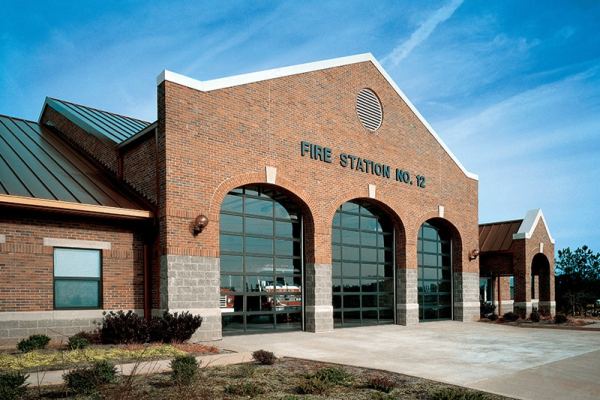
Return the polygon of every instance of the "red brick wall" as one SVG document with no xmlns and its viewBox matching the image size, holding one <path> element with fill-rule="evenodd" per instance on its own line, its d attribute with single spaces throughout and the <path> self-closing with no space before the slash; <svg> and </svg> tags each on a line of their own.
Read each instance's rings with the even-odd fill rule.
<svg viewBox="0 0 600 400">
<path fill-rule="evenodd" d="M 45 216 L 39 213 L 10 211 L 10 218 L 6 212 L 0 218 L 0 232 L 6 236 L 6 243 L 0 244 L 0 311 L 44 311 L 53 309 L 53 247 L 43 246 L 43 237 L 101 241 L 112 242 L 111 250 L 102 250 L 103 267 L 103 309 L 143 309 L 143 241 L 139 232 L 147 230 L 132 222 L 114 221 L 77 217 L 67 215 Z"/>
<path fill-rule="evenodd" d="M 418 229 L 423 222 L 438 215 L 438 205 L 445 206 L 445 218 L 453 224 L 461 235 L 463 252 L 460 271 L 479 272 L 479 261 L 468 261 L 468 251 L 478 248 L 477 181 L 468 179 L 371 63 L 365 62 L 351 65 L 207 92 L 202 92 L 170 82 L 162 82 L 158 91 L 159 147 L 164 151 L 159 161 L 161 176 L 161 196 L 166 196 L 160 207 L 162 249 L 164 253 L 217 256 L 219 252 L 219 212 L 222 200 L 228 191 L 243 184 L 265 182 L 265 165 L 277 167 L 277 184 L 289 190 L 302 199 L 310 213 L 312 241 L 317 244 L 313 253 L 307 255 L 307 262 L 331 263 L 331 222 L 336 209 L 347 200 L 368 197 L 368 183 L 377 185 L 377 198 L 402 224 L 399 230 L 406 243 L 406 264 L 399 267 L 416 268 L 416 242 Z M 342 167 L 337 162 L 341 151 L 389 165 L 410 171 L 413 178 L 417 174 L 427 176 L 427 187 L 423 189 Z M 369 87 L 381 98 L 385 118 L 380 129 L 374 133 L 363 128 L 355 113 L 355 100 L 359 89 Z M 301 140 L 332 148 L 334 156 L 332 165 L 300 156 Z M 200 213 L 209 216 L 210 223 L 203 233 L 196 237 L 191 234 L 191 220 Z"/>
<path fill-rule="evenodd" d="M 116 144 L 103 136 L 96 136 L 87 132 L 50 107 L 46 107 L 41 119 L 41 123 L 51 126 L 58 130 L 63 138 L 67 139 L 71 144 L 87 153 L 87 156 L 96 160 L 105 167 L 116 175 L 118 170 L 118 154 L 116 148 Z"/>
<path fill-rule="evenodd" d="M 157 201 L 156 155 L 155 136 L 151 133 L 143 138 L 128 146 L 122 151 L 123 163 L 123 180 L 129 184 L 147 199 L 156 205 Z"/>
</svg>

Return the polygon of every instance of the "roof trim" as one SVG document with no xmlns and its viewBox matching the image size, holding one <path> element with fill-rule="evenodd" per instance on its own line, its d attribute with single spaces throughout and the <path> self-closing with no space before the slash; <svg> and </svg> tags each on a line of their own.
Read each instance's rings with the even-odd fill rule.
<svg viewBox="0 0 600 400">
<path fill-rule="evenodd" d="M 528 211 L 520 226 L 518 231 L 513 235 L 513 239 L 530 239 L 539 221 L 542 220 L 546 229 L 548 236 L 552 244 L 555 244 L 555 241 L 552 236 L 549 230 L 548 225 L 541 209 L 533 209 Z"/>
<path fill-rule="evenodd" d="M 204 92 L 257 82 L 272 79 L 331 68 L 363 62 L 370 62 L 374 65 L 421 122 L 466 176 L 471 179 L 478 180 L 478 175 L 468 171 L 442 140 L 433 127 L 429 124 L 381 65 L 371 53 L 364 53 L 356 55 L 284 67 L 204 81 L 200 81 L 168 70 L 164 70 L 157 76 L 157 86 L 166 81 L 176 83 L 185 86 Z"/>
<path fill-rule="evenodd" d="M 150 132 L 155 130 L 156 129 L 158 125 L 158 121 L 155 121 L 137 133 L 122 142 L 118 144 L 118 148 L 123 148 L 134 142 L 136 142 Z"/>
<path fill-rule="evenodd" d="M 132 219 L 149 219 L 153 217 L 152 211 L 105 206 L 75 203 L 57 200 L 41 199 L 10 195 L 0 194 L 0 205 L 18 206 L 36 208 L 54 211 L 64 211 L 83 214 L 92 214 L 104 216 L 118 217 Z"/>
</svg>

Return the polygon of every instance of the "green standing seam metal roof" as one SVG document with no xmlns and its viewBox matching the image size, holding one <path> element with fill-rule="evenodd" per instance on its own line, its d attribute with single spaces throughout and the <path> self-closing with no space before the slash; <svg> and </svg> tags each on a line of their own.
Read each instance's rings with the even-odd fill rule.
<svg viewBox="0 0 600 400">
<path fill-rule="evenodd" d="M 76 203 L 136 209 L 144 209 L 144 207 L 131 200 L 100 170 L 47 128 L 31 121 L 0 115 L 0 194 L 64 201 Z"/>
<path fill-rule="evenodd" d="M 118 144 L 128 139 L 137 133 L 148 127 L 151 123 L 133 118 L 61 100 L 47 97 L 42 110 L 49 106 L 83 129 L 90 133 L 103 136 Z"/>
</svg>

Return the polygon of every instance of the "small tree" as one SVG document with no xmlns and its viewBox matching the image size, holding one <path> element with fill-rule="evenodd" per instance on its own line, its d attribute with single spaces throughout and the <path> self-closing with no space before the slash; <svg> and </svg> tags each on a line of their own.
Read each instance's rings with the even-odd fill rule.
<svg viewBox="0 0 600 400">
<path fill-rule="evenodd" d="M 559 303 L 559 308 L 566 312 L 574 314 L 584 311 L 587 304 L 595 303 L 600 297 L 600 253 L 595 253 L 587 246 L 585 245 L 572 251 L 569 247 L 558 251 L 558 257 L 555 262 L 556 270 L 556 297 Z"/>
</svg>

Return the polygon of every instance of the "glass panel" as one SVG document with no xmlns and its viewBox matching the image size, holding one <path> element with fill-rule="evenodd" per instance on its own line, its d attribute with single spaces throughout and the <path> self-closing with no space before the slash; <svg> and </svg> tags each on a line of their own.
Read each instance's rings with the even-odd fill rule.
<svg viewBox="0 0 600 400">
<path fill-rule="evenodd" d="M 344 211 L 348 212 L 359 213 L 359 205 L 353 202 L 346 202 L 341 206 L 341 210 Z"/>
<path fill-rule="evenodd" d="M 376 232 L 378 229 L 378 223 L 376 218 L 373 218 L 362 216 L 361 215 L 360 220 L 361 230 L 366 231 L 372 232 Z"/>
<path fill-rule="evenodd" d="M 376 263 L 377 261 L 377 249 L 367 248 L 362 247 L 364 248 L 361 248 L 361 261 L 365 262 L 369 262 Z"/>
<path fill-rule="evenodd" d="M 360 240 L 360 235 L 358 231 L 356 231 L 342 230 L 342 243 L 352 245 L 358 245 Z"/>
<path fill-rule="evenodd" d="M 99 301 L 99 281 L 75 280 L 64 280 L 56 279 L 54 283 L 54 300 L 56 308 L 97 308 L 100 306 Z"/>
<path fill-rule="evenodd" d="M 284 206 L 279 203 L 276 202 L 274 206 L 275 210 L 275 216 L 276 218 L 285 219 L 290 219 L 291 217 L 290 213 L 289 212 Z"/>
<path fill-rule="evenodd" d="M 243 273 L 243 256 L 238 256 L 222 255 L 220 259 L 220 263 L 221 273 L 226 272 L 236 272 Z"/>
<path fill-rule="evenodd" d="M 342 223 L 342 227 L 345 228 L 358 229 L 359 227 L 359 216 L 357 215 L 347 214 L 343 214 L 341 218 Z"/>
<path fill-rule="evenodd" d="M 244 290 L 243 281 L 243 277 L 234 275 L 225 275 L 221 274 L 221 284 L 220 288 L 222 293 L 241 292 Z"/>
<path fill-rule="evenodd" d="M 245 249 L 247 253 L 269 254 L 273 254 L 273 239 L 262 238 L 250 237 L 247 236 L 245 239 L 246 248 Z"/>
<path fill-rule="evenodd" d="M 360 325 L 361 323 L 361 312 L 359 311 L 347 311 L 343 313 L 344 319 L 343 324 L 346 326 Z"/>
<path fill-rule="evenodd" d="M 273 277 L 264 275 L 265 276 L 257 276 L 247 275 L 245 279 L 246 283 L 245 288 L 247 292 L 262 292 L 266 291 L 266 287 L 272 285 L 273 281 Z"/>
<path fill-rule="evenodd" d="M 366 295 L 362 296 L 362 307 L 378 307 L 378 296 L 374 295 Z"/>
<path fill-rule="evenodd" d="M 287 240 L 275 240 L 275 253 L 278 255 L 282 255 L 293 256 L 294 254 L 294 242 Z"/>
<path fill-rule="evenodd" d="M 360 265 L 361 264 L 357 263 L 344 262 L 343 265 L 343 270 L 342 272 L 345 277 L 359 277 L 360 275 Z"/>
<path fill-rule="evenodd" d="M 342 252 L 342 256 L 344 260 L 353 260 L 357 261 L 360 260 L 359 248 L 357 247 L 343 246 Z"/>
<path fill-rule="evenodd" d="M 236 252 L 241 253 L 243 250 L 243 236 L 237 236 L 221 234 L 220 237 L 220 244 L 221 252 Z"/>
<path fill-rule="evenodd" d="M 360 296 L 358 295 L 347 295 L 343 296 L 343 307 L 346 308 L 359 308 L 360 306 Z"/>
<path fill-rule="evenodd" d="M 242 213 L 242 208 L 243 198 L 240 196 L 231 195 L 227 195 L 224 200 L 222 204 L 221 210 L 226 211 Z"/>
<path fill-rule="evenodd" d="M 335 276 L 340 276 L 342 272 L 341 271 L 341 263 L 337 262 L 333 262 L 332 265 L 332 275 Z"/>
<path fill-rule="evenodd" d="M 333 292 L 340 292 L 342 283 L 341 282 L 341 278 L 333 278 L 332 283 L 332 288 Z"/>
<path fill-rule="evenodd" d="M 438 253 L 441 247 L 439 242 L 436 242 L 423 240 L 423 251 L 425 252 L 434 253 Z"/>
<path fill-rule="evenodd" d="M 373 277 L 378 276 L 378 269 L 379 269 L 377 264 L 361 264 L 361 275 L 364 277 Z"/>
<path fill-rule="evenodd" d="M 269 217 L 273 217 L 273 202 L 269 200 L 246 197 L 245 200 L 245 213 L 248 214 Z"/>
<path fill-rule="evenodd" d="M 301 259 L 297 259 L 275 258 L 275 269 L 277 273 L 284 274 L 302 274 L 301 265 Z"/>
<path fill-rule="evenodd" d="M 100 278 L 100 250 L 56 248 L 54 250 L 54 277 L 73 277 Z"/>
<path fill-rule="evenodd" d="M 274 270 L 273 259 L 272 257 L 262 257 L 248 256 L 245 258 L 246 262 L 246 273 L 253 274 L 271 274 L 272 276 Z"/>
<path fill-rule="evenodd" d="M 269 296 L 263 295 L 256 296 L 252 295 L 248 295 L 246 298 L 246 311 L 269 311 L 273 309 L 274 305 L 274 295 Z"/>
<path fill-rule="evenodd" d="M 350 279 L 344 278 L 343 281 L 343 291 L 346 292 L 359 292 L 360 290 L 360 280 L 358 279 Z"/>
<path fill-rule="evenodd" d="M 243 217 L 239 216 L 224 214 L 220 214 L 220 230 L 225 232 L 225 231 L 229 232 L 242 233 L 243 231 Z"/>
<path fill-rule="evenodd" d="M 244 326 L 243 321 L 243 315 L 228 315 L 224 314 L 222 318 L 222 327 L 223 331 L 236 331 L 243 330 Z M 221 310 L 223 314 L 223 312 L 225 311 Z"/>
<path fill-rule="evenodd" d="M 253 331 L 274 330 L 274 314 L 263 314 L 261 315 L 247 315 L 246 320 L 246 331 Z"/>
<path fill-rule="evenodd" d="M 377 246 L 377 235 L 373 233 L 371 233 L 361 232 L 361 245 L 364 246 Z"/>
<path fill-rule="evenodd" d="M 364 292 L 375 292 L 379 289 L 377 289 L 378 285 L 377 286 L 378 281 L 375 279 L 370 279 L 362 278 L 361 281 L 362 285 L 361 285 L 363 293 Z"/>
<path fill-rule="evenodd" d="M 291 238 L 293 237 L 293 224 L 290 222 L 275 221 L 275 235 L 280 237 Z"/>
<path fill-rule="evenodd" d="M 245 226 L 246 234 L 255 234 L 267 236 L 273 236 L 273 219 L 265 219 L 245 217 Z"/>
</svg>

